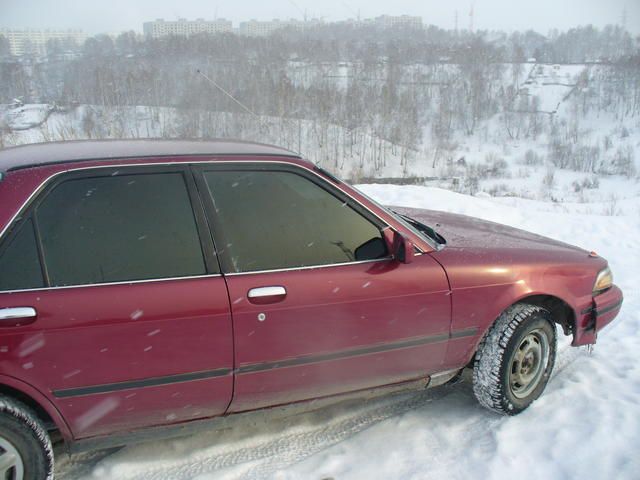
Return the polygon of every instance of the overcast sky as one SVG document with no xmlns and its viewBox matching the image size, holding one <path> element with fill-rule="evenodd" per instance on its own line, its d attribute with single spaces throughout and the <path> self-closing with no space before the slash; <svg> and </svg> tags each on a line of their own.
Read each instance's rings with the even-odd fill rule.
<svg viewBox="0 0 640 480">
<path fill-rule="evenodd" d="M 316 17 L 331 21 L 355 17 L 359 14 L 363 19 L 384 14 L 394 15 L 407 14 L 422 16 L 424 22 L 447 28 L 453 28 L 456 10 L 460 28 L 468 28 L 470 7 L 474 4 L 474 24 L 476 29 L 500 29 L 509 31 L 531 29 L 546 33 L 552 28 L 566 29 L 579 25 L 593 24 L 599 27 L 609 24 L 620 24 L 626 9 L 626 27 L 635 34 L 640 34 L 640 0 L 381 0 L 152 0 L 0 0 L 0 27 L 11 28 L 81 28 L 89 33 L 118 32 L 125 30 L 142 31 L 142 22 L 159 18 L 168 20 L 180 17 L 191 19 L 201 17 L 206 19 L 225 18 L 233 21 L 235 27 L 241 21 L 253 18 L 263 20 L 275 18 L 292 18 Z"/>
</svg>

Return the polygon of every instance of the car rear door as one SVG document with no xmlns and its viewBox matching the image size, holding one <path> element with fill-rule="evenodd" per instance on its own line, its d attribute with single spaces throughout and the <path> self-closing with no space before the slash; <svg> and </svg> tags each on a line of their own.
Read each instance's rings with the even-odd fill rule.
<svg viewBox="0 0 640 480">
<path fill-rule="evenodd" d="M 52 399 L 69 424 L 76 439 L 159 424 L 167 424 L 223 414 L 230 403 L 233 385 L 232 329 L 228 293 L 213 251 L 212 241 L 189 168 L 176 166 L 124 167 L 100 168 L 61 175 L 48 186 L 0 245 L 0 313 L 22 312 L 21 318 L 1 322 L 2 371 L 34 386 Z"/>
<path fill-rule="evenodd" d="M 236 375 L 233 401 L 229 411 L 235 412 L 421 378 L 437 370 L 442 363 L 449 335 L 450 307 L 447 282 L 443 269 L 428 255 L 418 256 L 411 264 L 402 264 L 389 257 L 381 231 L 387 225 L 307 169 L 283 165 L 229 164 L 199 166 L 198 185 L 201 192 L 209 195 L 205 202 L 214 225 L 215 239 L 229 291 L 234 322 Z"/>
</svg>

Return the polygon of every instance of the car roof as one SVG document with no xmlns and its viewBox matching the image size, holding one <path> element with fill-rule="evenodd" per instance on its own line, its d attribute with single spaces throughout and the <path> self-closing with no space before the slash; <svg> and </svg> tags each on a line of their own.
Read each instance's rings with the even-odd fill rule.
<svg viewBox="0 0 640 480">
<path fill-rule="evenodd" d="M 0 150 L 0 173 L 13 170 L 44 165 L 92 160 L 112 160 L 120 158 L 133 158 L 204 155 L 237 156 L 269 156 L 288 157 L 300 159 L 300 155 L 286 149 L 270 145 L 236 140 L 175 140 L 153 139 L 136 139 L 134 140 L 87 140 L 40 143 L 26 145 Z"/>
</svg>

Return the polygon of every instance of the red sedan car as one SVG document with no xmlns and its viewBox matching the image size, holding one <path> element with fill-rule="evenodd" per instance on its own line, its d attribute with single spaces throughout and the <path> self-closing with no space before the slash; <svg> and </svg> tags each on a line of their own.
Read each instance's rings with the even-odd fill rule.
<svg viewBox="0 0 640 480">
<path fill-rule="evenodd" d="M 229 421 L 243 413 L 324 398 L 365 395 L 445 383 L 465 367 L 473 367 L 474 391 L 481 404 L 499 413 L 518 414 L 540 395 L 548 380 L 556 353 L 556 323 L 579 345 L 594 343 L 598 332 L 618 314 L 623 300 L 604 259 L 581 249 L 519 230 L 463 216 L 423 210 L 390 211 L 299 156 L 277 147 L 241 142 L 145 141 L 55 142 L 0 151 L 0 478 L 41 479 L 53 475 L 53 458 L 49 433 L 55 429 L 72 451 L 187 433 L 206 420 Z"/>
</svg>

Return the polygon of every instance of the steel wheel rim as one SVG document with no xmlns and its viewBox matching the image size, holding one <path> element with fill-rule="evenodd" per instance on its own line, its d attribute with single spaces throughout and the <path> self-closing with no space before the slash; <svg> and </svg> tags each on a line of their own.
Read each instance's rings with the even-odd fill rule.
<svg viewBox="0 0 640 480">
<path fill-rule="evenodd" d="M 21 455 L 13 444 L 4 437 L 0 436 L 0 479 L 5 480 L 24 480 L 24 464 Z"/>
<path fill-rule="evenodd" d="M 530 332 L 521 340 L 512 357 L 509 373 L 509 385 L 512 393 L 516 398 L 521 399 L 525 398 L 531 394 L 539 384 L 546 370 L 548 364 L 550 348 L 547 334 L 542 329 L 537 329 Z"/>
</svg>

